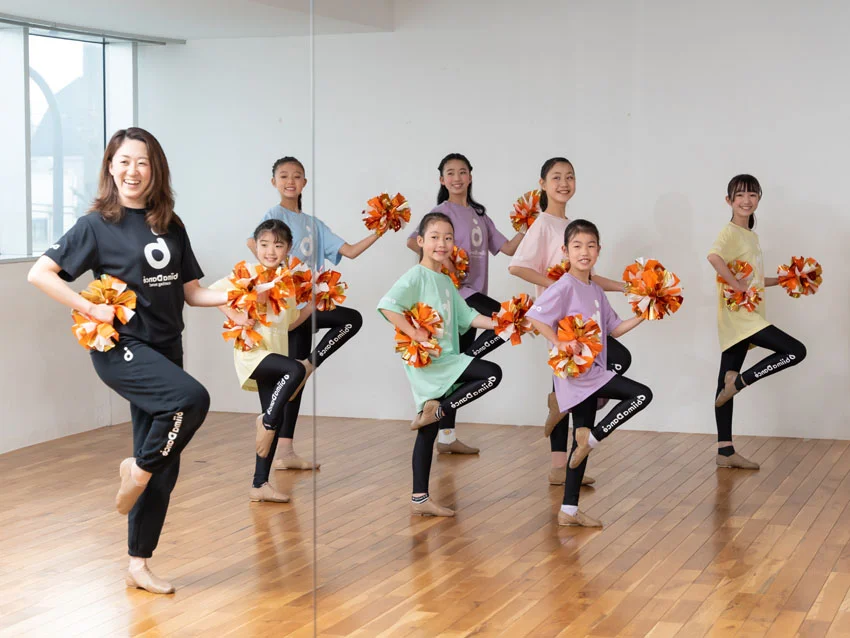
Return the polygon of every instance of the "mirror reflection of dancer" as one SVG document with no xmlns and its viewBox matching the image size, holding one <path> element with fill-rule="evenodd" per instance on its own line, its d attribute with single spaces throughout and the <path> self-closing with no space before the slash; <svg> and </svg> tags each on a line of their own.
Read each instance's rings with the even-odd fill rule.
<svg viewBox="0 0 850 638">
<path fill-rule="evenodd" d="M 336 266 L 343 257 L 355 259 L 378 240 L 378 235 L 371 234 L 355 244 L 349 244 L 333 233 L 327 225 L 317 218 L 304 214 L 302 210 L 302 192 L 307 183 L 304 165 L 295 157 L 283 157 L 273 163 L 271 183 L 280 195 L 280 202 L 267 211 L 262 221 L 273 219 L 281 220 L 290 228 L 293 238 L 290 254 L 312 268 L 314 259 L 316 269 L 322 268 L 327 260 Z M 307 320 L 289 333 L 289 356 L 304 362 L 308 379 L 313 371 L 313 362 L 317 367 L 336 352 L 362 328 L 362 315 L 354 308 L 338 306 L 333 310 L 315 312 L 315 322 L 318 331 L 328 330 L 318 341 L 314 350 L 310 352 L 313 318 Z M 279 458 L 272 463 L 275 470 L 304 470 L 313 469 L 313 463 L 297 455 L 291 444 L 291 439 L 280 439 Z M 291 400 L 295 404 L 294 415 L 298 414 L 303 393 L 299 393 Z M 256 257 L 256 242 L 252 236 L 246 243 Z M 287 422 L 284 427 L 293 431 L 296 424 Z"/>
<path fill-rule="evenodd" d="M 184 225 L 175 212 L 167 160 L 157 140 L 144 129 L 132 128 L 116 132 L 107 145 L 102 162 L 98 194 L 88 214 L 78 219 L 73 227 L 38 259 L 28 274 L 28 280 L 57 301 L 98 321 L 112 323 L 116 311 L 113 306 L 91 304 L 65 284 L 91 270 L 96 277 L 106 273 L 125 282 L 137 297 L 136 313 L 128 323 L 115 326 L 121 337 L 115 347 L 106 352 L 91 351 L 90 357 L 97 374 L 106 385 L 130 402 L 133 431 L 133 456 L 120 463 L 120 487 L 115 500 L 119 513 L 128 515 L 129 566 L 126 584 L 155 593 L 172 593 L 175 587 L 152 573 L 147 564 L 159 541 L 170 498 L 177 479 L 181 453 L 205 419 L 210 403 L 206 389 L 182 369 L 182 305 L 216 307 L 227 302 L 227 293 L 201 288 L 198 281 L 203 275 L 193 253 Z"/>
<path fill-rule="evenodd" d="M 290 500 L 289 496 L 276 490 L 269 482 L 273 458 L 279 442 L 291 451 L 298 406 L 292 399 L 303 387 L 306 377 L 306 361 L 298 361 L 288 356 L 289 333 L 311 317 L 312 303 L 297 310 L 295 297 L 287 299 L 288 305 L 280 315 L 272 314 L 268 317 L 270 325 L 255 324 L 253 327 L 263 338 L 256 348 L 249 351 L 234 348 L 234 362 L 239 382 L 243 390 L 259 392 L 262 413 L 256 418 L 256 451 L 255 470 L 249 497 L 251 501 L 284 503 Z M 273 270 L 288 263 L 288 252 L 292 244 L 291 230 L 277 218 L 261 222 L 254 233 L 258 261 L 263 267 Z M 234 322 L 244 323 L 247 319 L 243 313 L 223 305 L 220 309 Z M 227 277 L 212 284 L 211 289 L 228 291 L 235 288 Z"/>
<path fill-rule="evenodd" d="M 548 159 L 541 167 L 539 184 L 541 191 L 540 207 L 542 211 L 530 228 L 511 262 L 509 269 L 510 273 L 535 285 L 536 297 L 541 296 L 544 290 L 555 283 L 547 275 L 550 268 L 561 263 L 565 258 L 564 234 L 569 221 L 566 215 L 566 206 L 575 193 L 576 185 L 575 171 L 571 162 L 562 156 Z M 554 390 L 547 397 L 548 414 L 544 427 L 544 435 L 550 438 L 551 462 L 548 478 L 550 485 L 563 485 L 566 479 L 567 451 L 569 439 L 569 414 L 560 411 Z M 609 369 L 620 375 L 625 374 L 631 364 L 631 353 L 615 339 L 609 337 L 607 345 L 607 360 Z M 592 274 L 592 280 L 607 292 L 624 292 L 624 283 Z M 588 485 L 595 483 L 595 479 L 584 475 L 583 484 Z"/>
<path fill-rule="evenodd" d="M 517 233 L 510 241 L 497 229 L 492 219 L 487 215 L 485 207 L 472 197 L 472 166 L 464 154 L 452 153 L 443 158 L 438 166 L 440 186 L 437 197 L 437 206 L 430 211 L 446 214 L 454 225 L 454 244 L 466 251 L 469 260 L 467 276 L 458 291 L 467 304 L 481 314 L 488 317 L 500 310 L 500 302 L 488 296 L 489 255 L 503 254 L 513 256 L 523 237 L 523 233 Z M 454 420 L 447 418 L 442 421 L 436 447 L 439 454 L 477 454 L 480 449 L 465 444 L 456 437 Z M 488 331 L 476 340 L 476 330 L 471 328 L 460 336 L 459 343 L 460 352 L 476 357 L 504 343 L 503 339 Z M 417 242 L 418 231 L 414 230 L 410 235 L 407 242 L 408 247 L 418 254 L 420 249 Z M 454 266 L 450 259 L 446 267 L 453 272 Z M 497 340 L 495 344 L 487 343 L 493 339 Z"/>
<path fill-rule="evenodd" d="M 444 321 L 443 337 L 437 340 L 443 351 L 425 367 L 417 368 L 405 366 L 418 411 L 411 425 L 417 432 L 412 461 L 413 477 L 411 513 L 417 515 L 454 516 L 454 511 L 430 501 L 429 480 L 435 440 L 444 420 L 453 422 L 457 410 L 494 389 L 501 381 L 502 373 L 499 365 L 459 352 L 458 336 L 473 327 L 491 331 L 495 324 L 492 318 L 480 314 L 463 301 L 449 277 L 441 273 L 442 268 L 451 257 L 454 230 L 450 219 L 442 213 L 428 213 L 420 222 L 417 240 L 420 251 L 420 263 L 406 272 L 380 300 L 377 310 L 397 328 L 416 341 L 428 341 L 429 333 L 423 328 L 415 329 L 403 315 L 418 302 L 426 304 L 438 312 Z"/>
<path fill-rule="evenodd" d="M 628 332 L 644 321 L 641 317 L 633 317 L 622 321 L 610 305 L 601 287 L 590 278 L 601 248 L 599 233 L 595 225 L 585 220 L 574 220 L 565 229 L 564 240 L 571 269 L 543 292 L 527 315 L 534 326 L 553 345 L 560 344 L 556 332 L 558 322 L 566 316 L 580 314 L 585 318 L 593 318 L 600 327 L 602 350 L 595 358 L 590 369 L 579 376 L 566 378 L 554 377 L 555 390 L 560 411 L 572 410 L 574 422 L 573 444 L 566 474 L 564 499 L 558 517 L 558 524 L 564 526 L 601 527 L 603 523 L 578 510 L 580 488 L 589 453 L 618 427 L 644 409 L 652 401 L 652 393 L 648 387 L 612 371 L 606 360 L 611 337 L 618 337 Z M 619 402 L 594 426 L 599 399 L 614 399 Z M 576 353 L 581 351 L 581 346 L 575 341 L 565 345 Z"/>
<path fill-rule="evenodd" d="M 726 305 L 723 293 L 724 284 L 718 283 L 718 331 L 722 350 L 715 405 L 715 416 L 718 435 L 718 452 L 715 463 L 722 468 L 759 469 L 759 465 L 736 452 L 732 442 L 733 397 L 744 388 L 765 377 L 800 363 L 806 357 L 806 348 L 802 343 L 766 321 L 764 299 L 752 313 L 745 310 L 732 311 Z M 747 261 L 753 268 L 752 285 L 761 288 L 778 285 L 778 277 L 764 277 L 763 257 L 758 238 L 752 229 L 755 224 L 755 213 L 761 200 L 762 190 L 756 177 L 744 174 L 734 177 L 728 184 L 726 202 L 731 207 L 732 218 L 719 234 L 707 258 L 724 282 L 740 292 L 747 291 L 747 285 L 736 279 L 726 264 L 735 260 Z M 740 372 L 748 350 L 756 346 L 772 350 L 773 354 L 766 357 L 744 372 Z"/>
</svg>

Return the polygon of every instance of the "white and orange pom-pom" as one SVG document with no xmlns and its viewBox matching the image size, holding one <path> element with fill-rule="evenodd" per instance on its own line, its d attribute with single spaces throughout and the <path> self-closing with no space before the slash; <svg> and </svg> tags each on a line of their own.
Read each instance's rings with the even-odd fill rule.
<svg viewBox="0 0 850 638">
<path fill-rule="evenodd" d="M 445 267 L 441 268 L 442 273 L 450 277 L 456 288 L 459 288 L 468 276 L 469 260 L 467 252 L 462 248 L 456 245 L 452 248 L 451 260 L 456 270 L 452 271 Z"/>
<path fill-rule="evenodd" d="M 588 371 L 592 366 L 594 361 L 603 348 L 601 341 L 601 330 L 597 323 L 592 319 L 585 320 L 581 314 L 567 316 L 559 321 L 557 335 L 560 342 L 578 342 L 581 348 L 579 353 L 575 354 L 568 343 L 562 343 L 550 349 L 548 363 L 553 370 L 553 374 L 561 378 L 577 377 Z"/>
<path fill-rule="evenodd" d="M 517 199 L 513 206 L 514 210 L 510 215 L 510 219 L 513 227 L 517 232 L 525 232 L 531 227 L 541 211 L 540 205 L 541 191 L 538 189 L 527 192 Z"/>
<path fill-rule="evenodd" d="M 565 274 L 570 271 L 570 265 L 569 261 L 565 259 L 561 262 L 549 268 L 547 272 L 547 277 L 553 281 L 557 281 Z"/>
<path fill-rule="evenodd" d="M 328 270 L 319 272 L 314 287 L 314 299 L 316 309 L 320 311 L 329 311 L 334 309 L 345 301 L 346 297 L 345 292 L 348 288 L 348 284 L 340 281 L 341 274 L 337 271 L 331 270 Z"/>
<path fill-rule="evenodd" d="M 502 302 L 500 310 L 491 316 L 497 324 L 493 331 L 505 341 L 510 340 L 513 346 L 520 344 L 522 336 L 527 333 L 535 334 L 535 329 L 526 314 L 533 304 L 531 299 L 525 292 L 506 301 Z"/>
<path fill-rule="evenodd" d="M 683 301 L 682 291 L 679 278 L 656 260 L 643 258 L 638 258 L 623 271 L 623 279 L 625 285 L 624 291 L 635 315 L 642 317 L 647 320 L 661 320 L 667 315 L 673 314 L 680 308 Z"/>
<path fill-rule="evenodd" d="M 444 323 L 442 317 L 429 305 L 422 303 L 417 303 L 409 310 L 404 312 L 405 317 L 415 329 L 423 328 L 429 333 L 429 339 L 425 341 L 416 341 L 397 328 L 395 335 L 395 351 L 401 354 L 406 364 L 416 368 L 424 367 L 430 364 L 433 358 L 439 357 L 442 351 L 437 339 L 444 335 Z"/>
<path fill-rule="evenodd" d="M 256 287 L 259 279 L 266 273 L 266 269 L 260 264 L 249 266 L 244 260 L 235 265 L 228 279 L 230 283 L 234 288 L 228 292 L 228 306 L 235 310 L 246 313 L 250 318 L 263 324 L 268 325 L 265 306 L 259 303 Z"/>
<path fill-rule="evenodd" d="M 408 202 L 399 192 L 392 198 L 385 192 L 367 201 L 368 210 L 363 211 L 364 223 L 369 230 L 374 231 L 379 237 L 389 230 L 397 232 L 405 226 L 410 220 L 411 214 Z"/>
<path fill-rule="evenodd" d="M 290 271 L 286 266 L 280 265 L 275 270 L 267 269 L 257 277 L 255 288 L 257 293 L 258 307 L 270 322 L 279 322 L 284 311 L 295 296 L 295 285 Z"/>
<path fill-rule="evenodd" d="M 312 299 L 313 288 L 312 275 L 311 269 L 297 258 L 293 256 L 290 260 L 288 267 L 290 272 L 295 290 L 296 303 L 300 304 L 308 302 Z"/>
<path fill-rule="evenodd" d="M 88 287 L 79 294 L 92 304 L 113 306 L 116 318 L 123 324 L 129 322 L 135 314 L 136 300 L 136 293 L 128 289 L 128 285 L 119 279 L 110 275 L 104 274 L 98 279 L 90 283 Z M 111 323 L 99 322 L 76 311 L 72 311 L 73 322 L 72 331 L 78 341 L 85 349 L 105 352 L 113 348 L 119 337 L 118 333 Z"/>
<path fill-rule="evenodd" d="M 223 325 L 224 331 L 222 334 L 224 340 L 235 339 L 234 348 L 244 351 L 249 351 L 257 348 L 264 337 L 250 327 L 236 325 L 232 320 L 228 319 Z"/>
<path fill-rule="evenodd" d="M 822 267 L 814 258 L 792 257 L 789 265 L 780 265 L 777 270 L 779 285 L 793 298 L 815 294 L 822 283 Z"/>
<path fill-rule="evenodd" d="M 762 301 L 762 290 L 752 284 L 754 273 L 752 265 L 742 260 L 736 260 L 727 264 L 737 281 L 743 282 L 747 287 L 746 292 L 740 292 L 728 285 L 722 277 L 717 276 L 717 281 L 722 284 L 722 292 L 725 304 L 732 311 L 744 310 L 752 313 Z"/>
</svg>

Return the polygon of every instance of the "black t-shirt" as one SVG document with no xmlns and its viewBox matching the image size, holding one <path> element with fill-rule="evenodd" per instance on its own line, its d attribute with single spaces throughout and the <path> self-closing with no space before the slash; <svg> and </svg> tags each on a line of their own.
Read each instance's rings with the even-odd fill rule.
<svg viewBox="0 0 850 638">
<path fill-rule="evenodd" d="M 184 300 L 183 284 L 203 277 L 203 273 L 194 256 L 186 230 L 175 222 L 171 224 L 166 235 L 157 235 L 145 221 L 145 210 L 125 209 L 122 218 L 116 223 L 106 221 L 99 213 L 93 212 L 79 218 L 71 229 L 44 253 L 61 267 L 60 276 L 67 281 L 73 281 L 90 269 L 96 278 L 103 274 L 111 275 L 127 283 L 137 296 L 136 315 L 125 325 L 116 320 L 115 326 L 119 334 L 130 336 L 151 344 L 163 344 L 180 337 L 184 326 L 182 315 Z"/>
</svg>

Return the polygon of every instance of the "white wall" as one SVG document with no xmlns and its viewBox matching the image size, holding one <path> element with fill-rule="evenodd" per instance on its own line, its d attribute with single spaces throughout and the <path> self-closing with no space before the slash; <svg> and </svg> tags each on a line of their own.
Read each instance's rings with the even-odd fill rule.
<svg viewBox="0 0 850 638">
<path fill-rule="evenodd" d="M 0 453 L 107 425 L 129 420 L 129 405 L 100 382 L 91 365 L 88 354 L 76 341 L 71 331 L 71 313 L 26 282 L 26 275 L 32 263 L 0 263 L 0 288 L 3 292 L 4 308 L 0 316 L 0 332 L 3 336 L 2 359 L 0 365 L 0 404 L 3 416 L 0 432 Z M 82 289 L 86 282 L 72 284 L 76 290 Z M 132 444 L 128 441 L 128 453 Z"/>
<path fill-rule="evenodd" d="M 775 289 L 768 292 L 769 319 L 807 344 L 809 357 L 802 366 L 754 386 L 737 402 L 735 428 L 740 433 L 846 438 L 848 370 L 848 277 L 843 253 L 850 229 L 842 191 L 849 125 L 843 111 L 850 94 L 842 78 L 850 60 L 844 29 L 850 9 L 830 3 L 772 2 L 770 12 L 729 0 L 707 4 L 608 2 L 525 2 L 460 3 L 441 1 L 396 3 L 396 32 L 321 37 L 316 44 L 316 159 L 310 158 L 308 47 L 307 39 L 216 40 L 140 50 L 140 123 L 160 136 L 172 164 L 179 206 L 204 269 L 217 278 L 246 255 L 242 239 L 276 199 L 268 180 L 273 159 L 290 153 L 306 160 L 316 213 L 351 243 L 366 235 L 358 214 L 366 199 L 383 189 L 400 190 L 410 199 L 417 218 L 431 207 L 437 188 L 436 164 L 446 152 L 463 151 L 474 163 L 475 194 L 506 233 L 511 200 L 535 185 L 540 164 L 551 155 L 565 155 L 575 162 L 579 186 L 567 214 L 598 222 L 605 246 L 597 271 L 615 277 L 634 256 L 655 256 L 683 278 L 686 302 L 675 318 L 641 328 L 623 339 L 635 357 L 630 375 L 653 386 L 656 404 L 632 423 L 642 429 L 714 432 L 712 401 L 719 357 L 715 323 L 713 272 L 704 257 L 729 214 L 723 200 L 728 179 L 740 171 L 759 176 L 766 194 L 757 217 L 766 264 L 779 264 L 793 253 L 815 256 L 826 270 L 824 290 L 815 297 L 794 301 Z M 348 302 L 367 317 L 362 333 L 319 371 L 319 414 L 385 418 L 410 417 L 411 399 L 398 357 L 392 352 L 392 331 L 373 311 L 378 298 L 413 261 L 401 235 L 393 235 L 341 269 L 352 290 Z M 459 420 L 536 425 L 543 420 L 549 380 L 542 343 L 531 342 L 518 348 L 504 347 L 493 357 L 506 371 L 501 389 L 463 410 Z M 188 365 L 211 389 L 214 409 L 256 411 L 256 397 L 239 391 L 215 311 L 191 311 L 188 326 Z M 527 288 L 507 273 L 507 257 L 491 261 L 491 295 L 502 299 Z M 625 300 L 612 301 L 625 314 Z"/>
</svg>

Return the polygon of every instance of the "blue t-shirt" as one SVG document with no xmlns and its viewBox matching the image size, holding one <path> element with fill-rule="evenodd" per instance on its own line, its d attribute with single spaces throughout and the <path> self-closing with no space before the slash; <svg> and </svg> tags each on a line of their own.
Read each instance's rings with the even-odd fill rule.
<svg viewBox="0 0 850 638">
<path fill-rule="evenodd" d="M 293 238 L 293 243 L 290 254 L 309 266 L 315 254 L 317 267 L 321 269 L 326 259 L 336 266 L 341 260 L 340 248 L 345 244 L 344 240 L 335 234 L 320 220 L 306 214 L 293 211 L 278 204 L 268 210 L 262 221 L 273 219 L 281 220 L 290 228 Z"/>
</svg>

